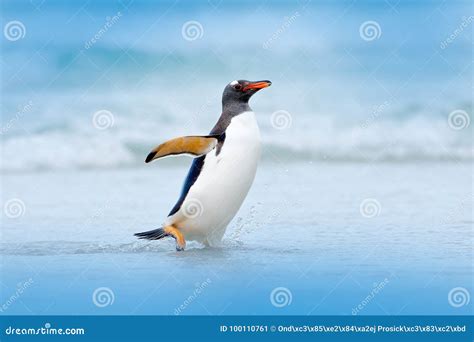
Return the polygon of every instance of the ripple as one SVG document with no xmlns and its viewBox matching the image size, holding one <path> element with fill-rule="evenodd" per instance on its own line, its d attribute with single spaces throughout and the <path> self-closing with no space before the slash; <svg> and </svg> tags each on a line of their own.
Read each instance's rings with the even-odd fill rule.
<svg viewBox="0 0 474 342">
<path fill-rule="evenodd" d="M 14 244 L 0 243 L 0 254 L 3 255 L 41 256 L 62 255 L 102 254 L 128 254 L 151 253 L 155 253 L 170 252 L 169 245 L 159 244 L 154 244 L 141 242 L 125 243 L 119 243 L 115 244 L 109 243 L 85 242 L 59 241 L 39 241 L 20 244 Z"/>
</svg>

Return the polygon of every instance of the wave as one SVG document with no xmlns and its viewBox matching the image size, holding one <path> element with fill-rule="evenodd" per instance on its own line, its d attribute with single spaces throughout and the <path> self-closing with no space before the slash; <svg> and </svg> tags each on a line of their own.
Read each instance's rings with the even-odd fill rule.
<svg viewBox="0 0 474 342">
<path fill-rule="evenodd" d="M 166 253 L 174 250 L 169 245 L 163 244 L 156 244 L 137 241 L 130 243 L 106 243 L 71 241 L 39 241 L 35 242 L 30 242 L 26 244 L 20 244 L 16 243 L 10 244 L 4 243 L 0 244 L 1 248 L 1 255 L 36 256 L 67 255 L 94 254 L 121 254 L 150 253 Z M 190 248 L 200 248 L 192 243 Z"/>
<path fill-rule="evenodd" d="M 414 12 L 411 3 L 404 11 L 404 19 L 412 37 L 407 42 L 405 32 L 399 29 L 398 18 L 370 6 L 358 7 L 332 30 L 327 30 L 347 5 L 281 2 L 266 9 L 264 30 L 255 30 L 254 22 L 263 20 L 249 8 L 239 5 L 224 6 L 218 17 L 201 6 L 189 6 L 189 1 L 171 6 L 148 1 L 134 5 L 134 13 L 124 10 L 118 21 L 105 31 L 104 24 L 118 12 L 114 6 L 92 6 L 86 14 L 63 5 L 47 12 L 51 22 L 68 24 L 55 31 L 54 44 L 44 45 L 50 38 L 50 30 L 38 30 L 18 44 L 3 44 L 2 57 L 7 68 L 3 68 L 1 145 L 2 153 L 0 168 L 1 172 L 34 172 L 40 170 L 135 167 L 142 164 L 147 152 L 156 144 L 174 136 L 189 134 L 207 134 L 220 110 L 220 99 L 223 87 L 234 78 L 271 79 L 275 83 L 267 92 L 252 99 L 252 105 L 258 103 L 264 148 L 263 160 L 344 162 L 413 161 L 473 161 L 472 126 L 459 130 L 451 129 L 447 123 L 449 113 L 458 108 L 473 114 L 472 98 L 467 80 L 452 77 L 466 74 L 470 45 L 466 30 L 448 48 L 440 50 L 440 44 L 459 24 L 467 9 L 464 4 L 449 7 L 445 21 L 434 31 L 429 22 L 419 24 L 418 11 L 430 10 L 430 6 L 418 5 Z M 384 38 L 370 44 L 360 37 L 358 28 L 372 15 L 382 23 Z M 4 10 L 11 15 L 20 16 L 31 27 L 42 26 L 42 19 L 29 7 L 10 0 Z M 191 43 L 183 33 L 185 8 L 196 14 L 203 27 L 203 36 Z M 229 23 L 238 14 L 246 20 L 238 35 L 229 40 Z M 281 108 L 292 112 L 289 120 L 271 122 L 272 112 Z M 93 112 L 106 107 L 115 116 L 100 116 L 95 129 L 90 122 Z M 396 54 L 387 54 L 394 46 L 400 46 Z M 161 11 L 167 14 L 156 23 Z M 328 35 L 314 35 L 323 29 Z"/>
<path fill-rule="evenodd" d="M 339 123 L 327 117 L 311 118 L 310 114 L 293 119 L 291 125 L 282 129 L 276 128 L 270 114 L 264 114 L 259 118 L 263 143 L 263 162 L 279 161 L 294 162 L 306 161 L 343 162 L 374 162 L 439 161 L 454 162 L 474 160 L 474 152 L 472 142 L 472 131 L 470 127 L 460 130 L 452 130 L 445 120 L 421 117 L 396 122 L 387 120 L 378 122 L 347 125 Z M 0 167 L 1 172 L 31 172 L 45 170 L 134 167 L 141 165 L 149 150 L 157 144 L 171 137 L 190 133 L 207 134 L 203 127 L 186 127 L 167 121 L 145 126 L 144 121 L 130 118 L 110 128 L 102 130 L 82 125 L 53 126 L 49 129 L 41 129 L 25 134 L 6 135 L 2 137 L 2 155 Z"/>
<path fill-rule="evenodd" d="M 156 243 L 152 241 L 116 242 L 78 241 L 57 240 L 43 241 L 31 241 L 27 243 L 0 243 L 0 255 L 25 256 L 46 256 L 69 255 L 113 254 L 145 254 L 149 253 L 154 254 L 158 253 L 163 254 L 175 254 L 175 245 L 174 240 L 170 239 Z M 245 253 L 254 249 L 255 247 L 242 241 L 239 233 L 228 236 L 223 239 L 220 246 L 212 247 L 207 247 L 195 241 L 187 241 L 186 251 L 199 252 L 199 255 L 213 254 L 213 256 L 226 254 L 229 248 L 234 251 L 238 250 Z M 278 248 L 268 247 L 263 248 L 264 250 L 281 254 L 301 253 L 298 247 L 293 246 L 287 250 L 282 250 L 280 245 Z M 263 246 L 257 246 L 261 252 Z M 192 257 L 198 256 L 194 253 Z"/>
</svg>

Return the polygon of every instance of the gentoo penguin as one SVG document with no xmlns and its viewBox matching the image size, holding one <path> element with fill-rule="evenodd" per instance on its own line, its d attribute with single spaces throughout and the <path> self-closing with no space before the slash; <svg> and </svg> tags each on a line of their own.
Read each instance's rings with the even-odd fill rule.
<svg viewBox="0 0 474 342">
<path fill-rule="evenodd" d="M 244 80 L 235 80 L 225 87 L 222 98 L 222 114 L 208 136 L 187 136 L 175 138 L 161 144 L 152 150 L 146 158 L 146 163 L 171 155 L 187 154 L 195 158 L 186 177 L 179 199 L 160 228 L 136 234 L 141 239 L 157 240 L 169 236 L 176 240 L 176 250 L 183 251 L 187 240 L 198 241 L 208 246 L 214 246 L 220 242 L 225 232 L 226 227 L 237 212 L 246 196 L 254 179 L 260 155 L 260 134 L 254 113 L 247 102 L 256 92 L 271 85 L 270 81 L 262 81 L 252 82 Z"/>
</svg>

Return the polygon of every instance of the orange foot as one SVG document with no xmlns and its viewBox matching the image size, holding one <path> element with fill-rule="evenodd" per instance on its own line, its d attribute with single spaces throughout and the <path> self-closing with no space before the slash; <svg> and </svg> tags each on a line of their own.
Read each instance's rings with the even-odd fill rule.
<svg viewBox="0 0 474 342">
<path fill-rule="evenodd" d="M 166 234 L 172 236 L 176 241 L 176 250 L 178 251 L 182 251 L 185 249 L 186 243 L 185 239 L 183 235 L 178 228 L 175 227 L 171 225 L 165 227 L 164 230 Z"/>
</svg>

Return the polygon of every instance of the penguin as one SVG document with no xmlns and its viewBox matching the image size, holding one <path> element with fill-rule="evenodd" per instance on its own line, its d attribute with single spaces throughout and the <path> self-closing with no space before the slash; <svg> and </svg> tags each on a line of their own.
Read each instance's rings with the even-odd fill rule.
<svg viewBox="0 0 474 342">
<path fill-rule="evenodd" d="M 222 97 L 222 113 L 217 122 L 208 135 L 202 136 L 185 136 L 172 139 L 157 146 L 147 156 L 145 162 L 149 163 L 154 160 L 169 156 L 185 154 L 194 158 L 182 188 L 181 195 L 160 228 L 135 234 L 140 239 L 156 240 L 168 237 L 175 238 L 177 251 L 184 251 L 187 241 L 197 241 L 207 246 L 217 246 L 221 241 L 227 226 L 241 206 L 254 180 L 261 152 L 260 134 L 255 115 L 249 105 L 249 100 L 256 92 L 271 85 L 269 80 L 252 82 L 245 80 L 236 80 L 229 83 L 224 89 Z"/>
</svg>

